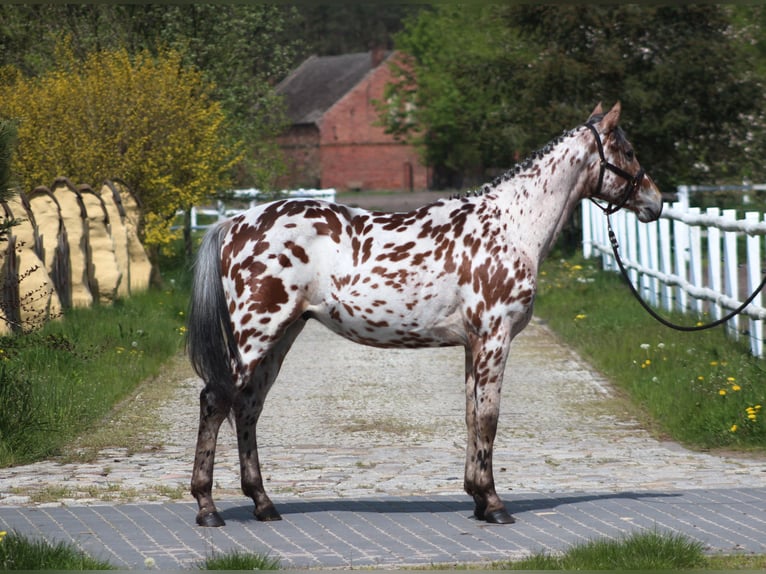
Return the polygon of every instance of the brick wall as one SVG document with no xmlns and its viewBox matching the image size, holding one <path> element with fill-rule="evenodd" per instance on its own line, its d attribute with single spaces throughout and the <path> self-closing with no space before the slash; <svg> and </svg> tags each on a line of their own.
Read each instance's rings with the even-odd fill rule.
<svg viewBox="0 0 766 574">
<path fill-rule="evenodd" d="M 321 172 L 319 146 L 319 131 L 315 125 L 297 125 L 291 127 L 287 132 L 278 138 L 278 143 L 283 151 L 286 169 L 286 173 L 276 183 L 276 188 L 321 188 Z"/>
<path fill-rule="evenodd" d="M 426 189 L 428 185 L 428 169 L 421 165 L 416 150 L 411 146 L 397 142 L 380 127 L 376 125 L 379 116 L 372 101 L 382 99 L 385 85 L 392 76 L 388 66 L 389 58 L 366 76 L 355 88 L 340 100 L 325 114 L 320 127 L 321 165 L 321 187 L 333 187 L 339 190 L 359 188 L 368 189 L 390 189 L 395 190 Z"/>
</svg>

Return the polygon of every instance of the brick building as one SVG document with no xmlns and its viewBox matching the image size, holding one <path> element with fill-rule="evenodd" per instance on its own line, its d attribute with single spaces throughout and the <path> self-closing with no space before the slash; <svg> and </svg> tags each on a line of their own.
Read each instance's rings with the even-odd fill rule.
<svg viewBox="0 0 766 574">
<path fill-rule="evenodd" d="M 372 101 L 382 99 L 385 85 L 391 79 L 390 61 L 398 56 L 396 52 L 374 51 L 326 57 L 311 56 L 277 86 L 277 92 L 284 96 L 291 127 L 278 140 L 285 155 L 289 173 L 277 184 L 284 188 L 334 188 L 340 191 L 358 189 L 423 190 L 429 187 L 429 170 L 421 164 L 415 147 L 397 141 L 376 124 L 379 118 Z"/>
</svg>

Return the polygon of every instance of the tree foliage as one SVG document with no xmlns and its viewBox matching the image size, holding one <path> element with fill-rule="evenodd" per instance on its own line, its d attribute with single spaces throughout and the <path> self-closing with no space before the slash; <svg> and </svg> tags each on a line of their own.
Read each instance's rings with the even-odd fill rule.
<svg viewBox="0 0 766 574">
<path fill-rule="evenodd" d="M 757 152 L 763 139 L 763 98 L 754 60 L 755 52 L 733 22 L 733 8 L 718 5 L 670 6 L 626 5 L 496 5 L 468 6 L 445 4 L 411 18 L 396 39 L 398 47 L 412 56 L 412 74 L 402 73 L 387 95 L 383 117 L 390 130 L 421 145 L 430 164 L 464 172 L 491 167 L 508 167 L 513 159 L 545 142 L 561 130 L 582 122 L 597 102 L 623 102 L 623 120 L 645 166 L 665 189 L 680 183 L 708 182 L 766 175 Z"/>
<path fill-rule="evenodd" d="M 90 53 L 82 62 L 62 43 L 55 68 L 37 77 L 28 77 L 13 69 L 7 69 L 0 80 L 5 98 L 0 99 L 0 117 L 18 119 L 18 142 L 13 167 L 21 185 L 27 189 L 52 181 L 56 176 L 65 175 L 76 181 L 97 183 L 103 179 L 119 176 L 131 185 L 145 209 L 144 240 L 151 245 L 163 245 L 174 237 L 169 226 L 177 209 L 187 209 L 215 191 L 229 186 L 232 167 L 241 158 L 241 146 L 227 137 L 222 105 L 211 98 L 213 87 L 197 69 L 182 65 L 182 54 L 172 50 L 164 50 L 156 57 L 145 51 L 132 58 L 124 48 Z"/>
<path fill-rule="evenodd" d="M 0 201 L 6 201 L 10 199 L 14 192 L 12 189 L 12 181 L 13 181 L 11 168 L 12 156 L 16 138 L 16 126 L 12 121 L 0 119 Z M 3 221 L 0 224 L 0 242 L 6 238 L 9 229 L 14 225 L 13 221 L 3 217 Z"/>
<path fill-rule="evenodd" d="M 294 7 L 263 4 L 140 4 L 93 3 L 89 4 L 50 4 L 0 4 L 0 65 L 12 65 L 29 77 L 39 76 L 56 68 L 55 47 L 62 36 L 70 38 L 70 48 L 74 58 L 82 62 L 93 52 L 122 49 L 133 55 L 149 52 L 156 55 L 170 49 L 182 54 L 182 64 L 200 69 L 207 80 L 214 85 L 210 95 L 220 102 L 229 120 L 229 126 L 234 138 L 244 141 L 246 153 L 236 172 L 238 186 L 252 185 L 269 188 L 281 168 L 280 158 L 273 143 L 273 135 L 283 128 L 282 101 L 274 93 L 274 85 L 295 66 L 298 55 L 304 44 L 294 30 L 301 16 Z"/>
</svg>

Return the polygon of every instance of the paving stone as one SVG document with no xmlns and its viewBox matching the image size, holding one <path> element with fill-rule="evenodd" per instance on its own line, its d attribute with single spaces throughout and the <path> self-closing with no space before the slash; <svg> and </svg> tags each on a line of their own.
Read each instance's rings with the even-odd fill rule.
<svg viewBox="0 0 766 574">
<path fill-rule="evenodd" d="M 472 519 L 473 503 L 461 490 L 465 434 L 462 350 L 386 351 L 353 345 L 310 323 L 296 344 L 269 399 L 258 430 L 265 483 L 284 519 L 273 523 L 258 523 L 252 516 L 252 503 L 239 492 L 238 462 L 233 431 L 227 424 L 222 427 L 215 472 L 216 496 L 227 527 L 207 530 L 193 525 L 197 506 L 187 494 L 180 502 L 171 498 L 188 486 L 195 440 L 200 382 L 190 378 L 159 411 L 168 428 L 161 433 L 162 449 L 132 454 L 114 447 L 101 452 L 97 460 L 86 463 L 43 462 L 0 471 L 0 528 L 73 544 L 122 568 L 144 569 L 148 557 L 161 569 L 193 568 L 212 553 L 232 550 L 267 552 L 291 568 L 399 567 L 405 565 L 480 563 L 520 557 L 541 551 L 562 552 L 572 545 L 595 538 L 615 538 L 644 528 L 681 532 L 702 543 L 710 553 L 766 553 L 766 464 L 763 459 L 691 452 L 672 442 L 657 441 L 626 415 L 609 411 L 604 400 L 612 395 L 608 382 L 558 340 L 537 320 L 514 343 L 506 375 L 495 459 L 497 489 L 518 521 L 510 526 L 487 525 Z M 49 495 L 64 485 L 66 498 L 50 502 Z M 49 493 L 38 504 L 34 494 Z"/>
</svg>

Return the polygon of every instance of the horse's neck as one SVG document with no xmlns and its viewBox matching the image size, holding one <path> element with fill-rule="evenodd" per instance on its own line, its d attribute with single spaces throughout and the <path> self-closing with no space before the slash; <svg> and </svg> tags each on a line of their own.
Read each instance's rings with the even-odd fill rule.
<svg viewBox="0 0 766 574">
<path fill-rule="evenodd" d="M 539 264 L 547 255 L 583 195 L 586 180 L 584 171 L 588 168 L 590 152 L 580 144 L 579 135 L 574 135 L 562 140 L 547 153 L 536 159 L 522 171 L 498 185 L 495 192 L 497 205 L 504 213 L 503 219 L 507 226 L 510 240 L 523 248 L 527 255 Z"/>
</svg>

